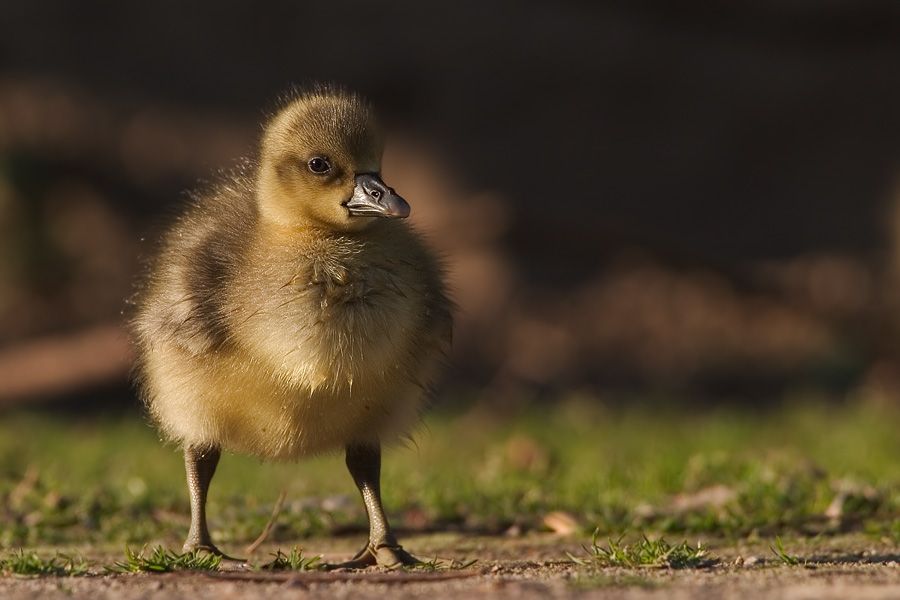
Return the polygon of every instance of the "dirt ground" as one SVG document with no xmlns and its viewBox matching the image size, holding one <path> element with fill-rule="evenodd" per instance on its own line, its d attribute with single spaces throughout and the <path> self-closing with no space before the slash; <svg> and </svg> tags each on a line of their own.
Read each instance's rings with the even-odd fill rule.
<svg viewBox="0 0 900 600">
<path fill-rule="evenodd" d="M 113 575 L 96 574 L 88 577 L 0 578 L 0 598 L 38 598 L 119 599 L 124 600 L 176 598 L 194 599 L 267 598 L 304 599 L 308 598 L 361 599 L 389 597 L 403 599 L 505 598 L 520 600 L 551 598 L 608 598 L 612 599 L 679 598 L 813 599 L 846 598 L 882 599 L 900 597 L 900 549 L 888 541 L 876 541 L 857 534 L 797 542 L 796 553 L 806 560 L 806 565 L 788 566 L 776 559 L 765 540 L 754 544 L 707 543 L 714 561 L 708 567 L 693 569 L 651 569 L 593 568 L 574 564 L 565 554 L 584 555 L 578 540 L 543 534 L 505 538 L 469 537 L 450 534 L 406 537 L 406 547 L 416 549 L 422 558 L 436 555 L 446 560 L 478 559 L 472 567 L 443 571 L 371 569 L 363 572 L 261 572 L 233 570 L 210 573 L 185 572 L 161 574 Z M 322 552 L 325 561 L 344 558 L 360 540 L 310 540 L 308 546 Z M 100 562 L 113 562 L 122 556 L 104 556 Z"/>
</svg>

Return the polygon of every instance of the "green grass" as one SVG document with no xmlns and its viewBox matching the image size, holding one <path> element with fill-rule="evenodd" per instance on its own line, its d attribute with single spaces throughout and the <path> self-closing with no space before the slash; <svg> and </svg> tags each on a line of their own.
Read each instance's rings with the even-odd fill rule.
<svg viewBox="0 0 900 600">
<path fill-rule="evenodd" d="M 580 400 L 533 408 L 505 421 L 477 411 L 461 415 L 432 415 L 410 445 L 387 450 L 384 457 L 383 494 L 393 524 L 407 528 L 459 529 L 482 533 L 502 533 L 514 525 L 525 531 L 544 529 L 544 517 L 555 510 L 569 514 L 583 529 L 614 538 L 623 531 L 674 538 L 713 536 L 729 540 L 786 535 L 811 535 L 853 526 L 875 537 L 900 540 L 900 411 L 861 403 L 842 405 L 787 399 L 785 408 L 764 412 L 745 410 L 686 410 L 684 401 L 669 410 L 658 407 L 608 410 L 601 401 Z M 0 543 L 5 547 L 97 546 L 118 551 L 122 544 L 180 546 L 187 531 L 189 509 L 181 453 L 159 442 L 156 432 L 139 417 L 77 418 L 39 413 L 5 413 L 0 420 Z M 361 502 L 340 456 L 283 464 L 267 464 L 253 458 L 225 454 L 213 482 L 209 504 L 210 523 L 217 543 L 242 549 L 263 531 L 281 490 L 287 498 L 268 541 L 277 544 L 348 531 L 363 532 L 367 522 Z M 825 510 L 837 502 L 838 518 L 825 518 Z"/>
<path fill-rule="evenodd" d="M 57 552 L 49 558 L 43 558 L 35 552 L 27 552 L 22 550 L 12 552 L 0 562 L 0 570 L 3 574 L 15 577 L 23 577 L 27 578 L 45 576 L 82 576 L 87 574 L 93 563 L 80 556 L 72 556 Z"/>
<path fill-rule="evenodd" d="M 319 562 L 322 556 L 314 556 L 310 557 L 304 556 L 301 548 L 293 547 L 287 555 L 279 549 L 273 555 L 273 560 L 260 568 L 267 570 L 309 571 L 310 570 L 317 570 L 321 568 Z"/>
<path fill-rule="evenodd" d="M 195 551 L 179 554 L 158 546 L 145 555 L 146 548 L 142 549 L 140 553 L 136 553 L 126 546 L 126 560 L 118 561 L 111 566 L 106 567 L 107 571 L 113 573 L 136 573 L 143 572 L 156 573 L 169 572 L 177 570 L 218 570 L 222 557 L 206 553 Z"/>
<path fill-rule="evenodd" d="M 805 564 L 807 561 L 796 555 L 788 554 L 784 548 L 781 538 L 776 535 L 776 547 L 769 546 L 779 563 L 790 566 L 797 566 Z"/>
<path fill-rule="evenodd" d="M 575 562 L 583 566 L 593 565 L 603 567 L 649 567 L 660 568 L 664 567 L 676 569 L 699 567 L 711 563 L 707 549 L 699 542 L 696 547 L 692 547 L 685 541 L 675 545 L 670 544 L 663 538 L 652 540 L 645 537 L 632 544 L 623 544 L 624 534 L 615 540 L 608 538 L 606 548 L 598 544 L 598 535 L 596 531 L 589 547 L 584 548 L 588 553 L 587 559 L 568 555 Z"/>
</svg>

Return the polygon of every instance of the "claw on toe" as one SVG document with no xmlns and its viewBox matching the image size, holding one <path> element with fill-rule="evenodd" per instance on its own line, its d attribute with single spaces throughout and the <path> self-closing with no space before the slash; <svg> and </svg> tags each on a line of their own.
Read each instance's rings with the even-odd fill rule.
<svg viewBox="0 0 900 600">
<path fill-rule="evenodd" d="M 422 562 L 407 552 L 400 546 L 381 546 L 374 548 L 369 544 L 352 559 L 345 562 L 325 565 L 325 570 L 342 569 L 363 569 L 374 566 L 390 567 L 403 566 L 413 566 Z"/>
</svg>

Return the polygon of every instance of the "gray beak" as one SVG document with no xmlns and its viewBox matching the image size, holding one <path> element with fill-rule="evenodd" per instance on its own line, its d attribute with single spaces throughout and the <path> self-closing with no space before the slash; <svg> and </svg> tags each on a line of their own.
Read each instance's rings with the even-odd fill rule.
<svg viewBox="0 0 900 600">
<path fill-rule="evenodd" d="M 393 189 L 385 185 L 377 174 L 369 173 L 355 176 L 355 185 L 352 197 L 344 204 L 348 209 L 351 216 L 368 216 L 394 218 L 407 218 L 410 213 L 410 208 L 407 202 L 395 193 Z"/>
</svg>

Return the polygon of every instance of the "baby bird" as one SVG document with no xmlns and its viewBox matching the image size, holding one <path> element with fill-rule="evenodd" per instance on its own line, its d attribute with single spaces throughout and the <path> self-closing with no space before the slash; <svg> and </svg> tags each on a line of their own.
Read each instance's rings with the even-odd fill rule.
<svg viewBox="0 0 900 600">
<path fill-rule="evenodd" d="M 265 125 L 258 156 L 206 192 L 194 195 L 187 211 L 166 234 L 159 253 L 144 280 L 133 325 L 138 353 L 138 382 L 149 411 L 166 437 L 184 446 L 192 521 L 184 548 L 221 554 L 210 537 L 205 511 L 208 488 L 223 449 L 270 459 L 298 459 L 344 449 L 347 466 L 363 498 L 370 525 L 369 542 L 351 561 L 336 566 L 358 568 L 374 565 L 414 564 L 418 560 L 402 549 L 387 523 L 380 496 L 381 445 L 407 434 L 418 421 L 424 397 L 451 336 L 451 305 L 445 293 L 441 264 L 404 220 L 411 212 L 408 203 L 383 182 L 380 175 L 383 144 L 371 109 L 359 96 L 336 88 L 317 86 L 298 93 Z"/>
</svg>

